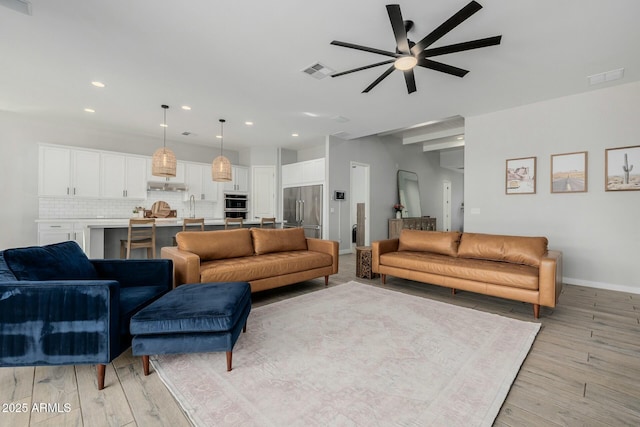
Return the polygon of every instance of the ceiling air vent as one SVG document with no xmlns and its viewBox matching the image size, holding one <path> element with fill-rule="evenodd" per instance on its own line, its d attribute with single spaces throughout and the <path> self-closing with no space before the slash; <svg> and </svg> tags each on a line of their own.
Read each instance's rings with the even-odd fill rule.
<svg viewBox="0 0 640 427">
<path fill-rule="evenodd" d="M 319 80 L 331 75 L 335 71 L 333 70 L 318 62 L 302 70 L 305 73 Z"/>
</svg>

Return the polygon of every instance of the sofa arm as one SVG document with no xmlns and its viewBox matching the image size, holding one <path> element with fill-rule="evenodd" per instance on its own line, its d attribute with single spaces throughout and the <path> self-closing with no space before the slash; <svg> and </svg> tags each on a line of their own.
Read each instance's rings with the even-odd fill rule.
<svg viewBox="0 0 640 427">
<path fill-rule="evenodd" d="M 161 247 L 161 258 L 172 260 L 174 268 L 174 288 L 183 284 L 194 283 L 200 283 L 200 257 L 194 253 L 178 249 L 177 247 Z"/>
<path fill-rule="evenodd" d="M 119 303 L 119 282 L 108 280 L 53 280 L 51 281 L 18 281 L 0 282 L 0 340 L 3 344 L 0 348 L 0 366 L 23 366 L 95 363 L 106 364 L 119 354 L 120 346 Z"/>
<path fill-rule="evenodd" d="M 327 240 L 312 238 L 307 238 L 307 247 L 309 251 L 319 252 L 324 253 L 331 255 L 332 259 L 332 274 L 337 274 L 339 266 L 339 245 L 337 241 Z"/>
<path fill-rule="evenodd" d="M 399 246 L 399 239 L 390 239 L 372 242 L 372 272 L 379 273 L 379 265 L 380 256 L 385 253 L 397 251 Z"/>
<path fill-rule="evenodd" d="M 545 257 L 542 257 L 539 269 L 539 303 L 544 306 L 551 307 L 555 307 L 557 301 L 559 297 L 562 287 L 563 274 L 562 271 L 562 251 L 549 250 Z"/>
<path fill-rule="evenodd" d="M 161 286 L 169 290 L 173 287 L 173 268 L 172 261 L 167 259 L 161 260 L 148 260 L 142 259 L 138 260 L 104 259 L 91 260 L 100 278 L 105 279 L 115 280 L 119 282 L 121 287 L 156 286 Z"/>
</svg>

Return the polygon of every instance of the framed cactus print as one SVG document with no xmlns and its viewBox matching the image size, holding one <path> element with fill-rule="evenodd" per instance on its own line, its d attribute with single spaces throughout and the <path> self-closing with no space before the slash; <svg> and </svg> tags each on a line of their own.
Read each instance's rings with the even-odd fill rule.
<svg viewBox="0 0 640 427">
<path fill-rule="evenodd" d="M 640 190 L 640 145 L 633 146 L 605 149 L 605 191 L 627 191 Z"/>
</svg>

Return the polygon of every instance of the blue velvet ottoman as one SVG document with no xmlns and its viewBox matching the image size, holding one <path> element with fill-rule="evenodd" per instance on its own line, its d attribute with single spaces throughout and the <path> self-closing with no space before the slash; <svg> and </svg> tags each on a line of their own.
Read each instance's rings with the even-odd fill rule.
<svg viewBox="0 0 640 427">
<path fill-rule="evenodd" d="M 232 350 L 242 330 L 246 332 L 246 322 L 251 309 L 251 290 L 248 282 L 223 282 L 182 285 L 169 292 L 134 315 L 130 322 L 133 355 L 142 355 L 144 375 L 149 375 L 149 355 L 226 351 L 227 371 L 232 370 Z"/>
</svg>

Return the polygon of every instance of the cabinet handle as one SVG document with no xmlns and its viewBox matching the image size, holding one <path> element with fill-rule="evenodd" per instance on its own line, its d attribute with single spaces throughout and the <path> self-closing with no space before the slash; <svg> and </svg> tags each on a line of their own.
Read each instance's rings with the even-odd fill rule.
<svg viewBox="0 0 640 427">
<path fill-rule="evenodd" d="M 203 192 L 201 195 L 201 200 L 205 200 L 205 195 Z"/>
<path fill-rule="evenodd" d="M 73 191 L 73 195 L 76 195 L 76 188 L 74 187 Z"/>
<path fill-rule="evenodd" d="M 71 233 L 67 233 L 67 240 L 71 240 Z"/>
<path fill-rule="evenodd" d="M 50 228 L 60 228 L 63 226 L 59 225 L 50 225 Z"/>
<path fill-rule="evenodd" d="M 70 193 L 70 189 L 68 186 L 66 190 L 67 195 L 71 194 Z"/>
</svg>

